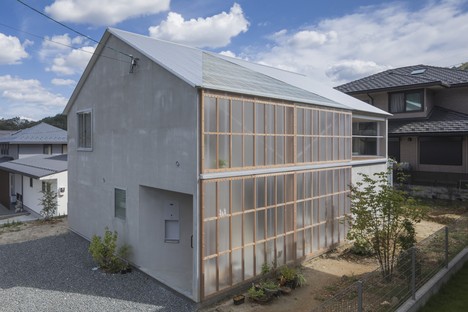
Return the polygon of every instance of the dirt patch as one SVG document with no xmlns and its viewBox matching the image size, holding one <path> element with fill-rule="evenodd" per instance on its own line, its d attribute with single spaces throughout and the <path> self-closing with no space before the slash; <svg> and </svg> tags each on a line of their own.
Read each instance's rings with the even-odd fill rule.
<svg viewBox="0 0 468 312">
<path fill-rule="evenodd" d="M 18 243 L 34 240 L 50 236 L 60 235 L 68 232 L 68 225 L 67 218 L 61 218 L 59 219 L 55 219 L 52 221 L 46 222 L 39 220 L 30 222 L 22 223 L 14 223 L 0 228 L 0 245 Z"/>
</svg>

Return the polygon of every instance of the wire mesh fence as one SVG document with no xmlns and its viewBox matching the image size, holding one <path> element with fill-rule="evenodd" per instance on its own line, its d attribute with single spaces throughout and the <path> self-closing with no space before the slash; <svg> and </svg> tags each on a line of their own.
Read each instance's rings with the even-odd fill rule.
<svg viewBox="0 0 468 312">
<path fill-rule="evenodd" d="M 468 246 L 468 215 L 464 215 L 455 222 L 436 232 L 406 251 L 400 253 L 396 258 L 394 269 L 385 277 L 380 268 L 367 274 L 358 281 L 340 291 L 312 311 L 329 312 L 341 311 L 378 312 L 394 311 L 409 298 L 415 299 L 416 291 L 442 269 L 461 251 Z"/>
</svg>

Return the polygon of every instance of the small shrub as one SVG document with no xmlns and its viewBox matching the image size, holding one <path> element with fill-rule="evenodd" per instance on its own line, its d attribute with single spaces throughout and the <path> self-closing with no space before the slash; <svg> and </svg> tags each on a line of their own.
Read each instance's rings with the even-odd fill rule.
<svg viewBox="0 0 468 312">
<path fill-rule="evenodd" d="M 262 288 L 258 288 L 258 290 L 253 284 L 252 286 L 248 291 L 248 297 L 253 300 L 255 301 L 264 299 L 266 296 L 264 291 Z"/>
<path fill-rule="evenodd" d="M 57 193 L 52 190 L 51 187 L 52 183 L 46 182 L 45 186 L 46 186 L 44 190 L 40 192 L 44 195 L 42 196 L 40 200 L 40 204 L 43 208 L 40 213 L 44 218 L 45 221 L 48 221 L 56 214 L 58 205 L 57 200 Z"/>
<path fill-rule="evenodd" d="M 103 239 L 99 236 L 93 235 L 89 248 L 89 251 L 93 259 L 99 266 L 103 270 L 110 273 L 115 273 L 119 272 L 128 268 L 128 263 L 122 259 L 128 258 L 130 247 L 125 244 L 119 248 L 117 248 L 117 241 L 118 235 L 116 231 L 112 232 L 106 226 L 105 231 Z"/>
<path fill-rule="evenodd" d="M 269 263 L 263 263 L 261 269 L 261 274 L 264 275 L 268 274 L 271 270 L 271 267 L 267 264 Z"/>
</svg>

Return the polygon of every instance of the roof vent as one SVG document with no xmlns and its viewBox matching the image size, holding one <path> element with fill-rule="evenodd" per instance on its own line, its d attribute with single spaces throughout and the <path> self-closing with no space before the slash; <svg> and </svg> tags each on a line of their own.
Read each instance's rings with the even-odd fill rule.
<svg viewBox="0 0 468 312">
<path fill-rule="evenodd" d="M 427 70 L 423 68 L 424 69 L 416 69 L 411 72 L 411 75 L 415 75 L 422 74 Z"/>
</svg>

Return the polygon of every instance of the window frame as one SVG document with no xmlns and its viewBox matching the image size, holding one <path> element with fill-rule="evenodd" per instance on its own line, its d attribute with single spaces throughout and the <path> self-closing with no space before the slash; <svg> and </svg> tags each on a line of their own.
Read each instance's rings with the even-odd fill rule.
<svg viewBox="0 0 468 312">
<path fill-rule="evenodd" d="M 388 146 L 384 146 L 385 148 L 384 154 L 381 152 L 382 146 L 386 144 L 381 141 L 386 139 L 386 131 L 387 133 L 386 125 L 382 120 L 366 119 L 361 118 L 357 116 L 352 119 L 352 125 L 351 123 L 352 131 L 352 145 L 351 147 L 352 157 L 365 157 L 369 156 L 376 157 L 386 157 L 388 150 Z M 374 154 L 356 154 L 354 151 L 354 139 L 376 139 L 376 150 Z M 362 123 L 376 123 L 376 135 L 364 134 L 354 134 L 354 124 L 359 124 Z"/>
<path fill-rule="evenodd" d="M 389 92 L 388 95 L 388 112 L 392 113 L 393 114 L 408 113 L 412 113 L 423 112 L 425 108 L 425 90 L 423 89 L 417 89 L 413 90 L 409 90 L 401 91 Z M 417 93 L 421 94 L 422 101 L 421 104 L 421 109 L 417 110 L 407 110 L 407 95 L 410 94 L 415 94 L 413 93 Z M 391 100 L 393 95 L 395 95 L 396 94 L 403 94 L 404 96 L 404 107 L 403 111 L 396 111 L 396 112 L 391 110 Z"/>
<path fill-rule="evenodd" d="M 77 150 L 80 151 L 92 151 L 93 149 L 93 114 L 92 109 L 87 109 L 85 110 L 77 111 Z M 81 142 L 83 141 L 81 139 L 82 133 L 85 137 L 85 141 L 86 141 L 86 136 L 86 132 L 81 131 L 81 127 L 80 116 L 82 116 L 86 115 L 89 114 L 90 116 L 89 133 L 90 131 L 89 140 L 89 146 L 87 146 L 86 142 L 84 143 L 85 146 L 81 146 Z"/>
</svg>

